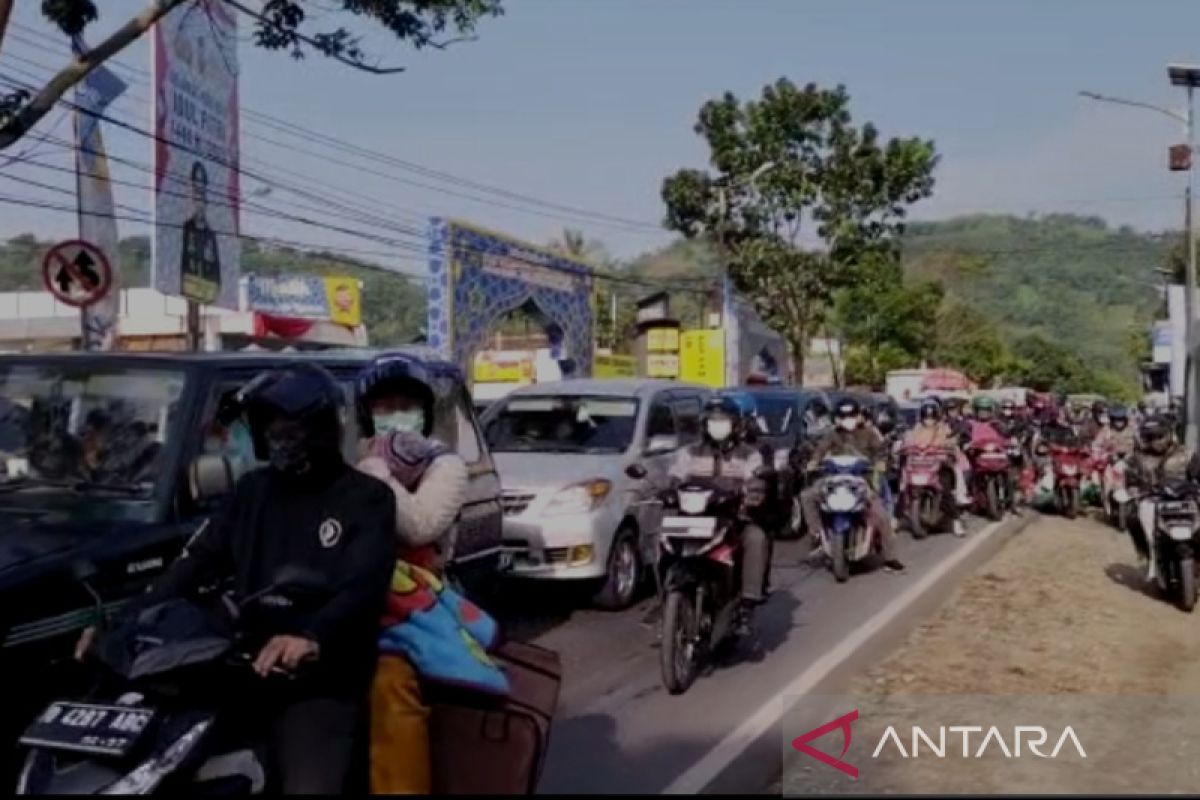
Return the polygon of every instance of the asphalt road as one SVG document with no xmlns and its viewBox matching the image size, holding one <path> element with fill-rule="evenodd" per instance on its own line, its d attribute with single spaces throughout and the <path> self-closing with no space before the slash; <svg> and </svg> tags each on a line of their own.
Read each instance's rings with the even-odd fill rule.
<svg viewBox="0 0 1200 800">
<path fill-rule="evenodd" d="M 918 543 L 902 532 L 898 550 L 908 569 L 901 575 L 878 570 L 854 575 L 846 584 L 837 585 L 827 568 L 805 559 L 812 546 L 806 541 L 776 545 L 771 600 L 756 615 L 757 643 L 743 643 L 727 661 L 699 678 L 686 694 L 672 697 L 661 687 L 654 626 L 646 619 L 654 603 L 649 599 L 620 614 L 581 609 L 585 602 L 566 588 L 541 585 L 523 586 L 511 595 L 512 606 L 503 613 L 509 633 L 559 651 L 564 663 L 564 685 L 540 793 L 646 793 L 663 791 L 758 709 L 780 695 L 793 680 L 862 625 L 888 607 L 889 601 L 915 584 L 970 540 L 940 533 Z M 760 786 L 738 786 L 740 792 L 764 790 L 776 776 L 764 771 Z M 985 526 L 972 517 L 967 525 L 973 534 Z"/>
</svg>

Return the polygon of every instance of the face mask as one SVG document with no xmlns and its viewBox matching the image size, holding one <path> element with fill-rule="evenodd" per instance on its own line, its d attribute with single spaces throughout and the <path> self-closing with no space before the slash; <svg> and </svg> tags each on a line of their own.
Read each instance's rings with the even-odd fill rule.
<svg viewBox="0 0 1200 800">
<path fill-rule="evenodd" d="M 838 424 L 843 430 L 850 431 L 856 430 L 859 424 L 859 419 L 856 417 L 849 417 L 840 419 Z"/>
<path fill-rule="evenodd" d="M 268 435 L 267 440 L 268 456 L 271 466 L 278 471 L 290 475 L 297 475 L 306 471 L 309 465 L 309 454 L 302 436 L 283 434 Z"/>
<path fill-rule="evenodd" d="M 1103 426 L 1108 425 L 1110 421 L 1107 416 L 1100 416 L 1098 420 L 1099 424 Z"/>
<path fill-rule="evenodd" d="M 398 431 L 412 433 L 423 434 L 425 425 L 424 411 L 418 409 L 407 411 L 395 411 L 387 414 L 375 415 L 373 419 L 377 434 L 387 434 Z"/>
<path fill-rule="evenodd" d="M 725 419 L 713 419 L 706 422 L 706 429 L 710 437 L 715 441 L 722 442 L 728 439 L 732 433 L 732 421 Z"/>
</svg>

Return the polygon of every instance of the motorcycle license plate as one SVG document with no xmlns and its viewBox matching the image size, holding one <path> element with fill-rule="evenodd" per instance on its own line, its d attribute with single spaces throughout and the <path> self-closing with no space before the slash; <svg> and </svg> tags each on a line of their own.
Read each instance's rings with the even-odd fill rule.
<svg viewBox="0 0 1200 800">
<path fill-rule="evenodd" d="M 709 539 L 715 534 L 717 519 L 713 517 L 668 516 L 663 518 L 662 531 L 664 535 L 675 538 L 698 538 Z"/>
<path fill-rule="evenodd" d="M 930 476 L 927 474 L 915 473 L 910 478 L 910 482 L 915 486 L 926 486 L 930 484 Z"/>
<path fill-rule="evenodd" d="M 128 755 L 148 729 L 156 714 L 152 708 L 56 701 L 49 705 L 20 738 L 21 745 L 118 758 Z"/>
</svg>

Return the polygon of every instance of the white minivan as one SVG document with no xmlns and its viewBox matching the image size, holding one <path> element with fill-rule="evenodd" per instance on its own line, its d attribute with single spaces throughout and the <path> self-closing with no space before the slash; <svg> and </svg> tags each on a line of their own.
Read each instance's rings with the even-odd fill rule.
<svg viewBox="0 0 1200 800">
<path fill-rule="evenodd" d="M 520 387 L 488 408 L 483 420 L 484 434 L 501 478 L 504 513 L 504 545 L 512 555 L 512 575 L 539 579 L 596 581 L 596 604 L 617 610 L 634 603 L 646 566 L 655 563 L 662 510 L 657 498 L 679 449 L 700 440 L 702 407 L 710 392 L 704 387 L 669 381 L 642 379 L 576 379 Z"/>
</svg>

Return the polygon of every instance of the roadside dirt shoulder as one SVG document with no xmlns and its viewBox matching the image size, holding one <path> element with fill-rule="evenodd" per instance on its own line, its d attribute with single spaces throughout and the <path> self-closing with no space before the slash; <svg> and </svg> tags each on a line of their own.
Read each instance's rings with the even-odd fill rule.
<svg viewBox="0 0 1200 800">
<path fill-rule="evenodd" d="M 903 759 L 903 763 L 867 762 L 863 780 L 838 784 L 838 774 L 796 753 L 786 753 L 784 781 L 775 787 L 790 795 L 820 790 L 846 794 L 879 791 L 906 793 L 1004 792 L 1014 778 L 1036 779 L 1037 792 L 1155 792 L 1144 780 L 1158 770 L 1193 772 L 1194 753 L 1200 742 L 1188 721 L 1200 707 L 1200 621 L 1144 588 L 1127 536 L 1089 518 L 1072 521 L 1046 517 L 1033 522 L 960 587 L 938 613 L 915 630 L 900 648 L 848 686 L 865 719 L 870 715 L 900 721 L 913 720 L 939 703 L 945 718 L 957 700 L 920 700 L 921 695 L 960 696 L 959 710 L 985 708 L 996 718 L 1040 715 L 1061 725 L 1086 723 L 1090 730 L 1103 732 L 1085 764 L 999 760 Z M 1117 758 L 1130 737 L 1143 742 L 1158 741 L 1161 765 L 1141 763 L 1134 769 L 1109 770 L 1105 757 Z M 855 729 L 855 753 L 870 755 L 880 736 L 865 725 Z M 822 742 L 821 749 L 837 754 L 836 736 Z M 1187 765 L 1170 764 L 1182 748 Z M 960 739 L 951 737 L 951 748 L 961 748 Z"/>
</svg>

